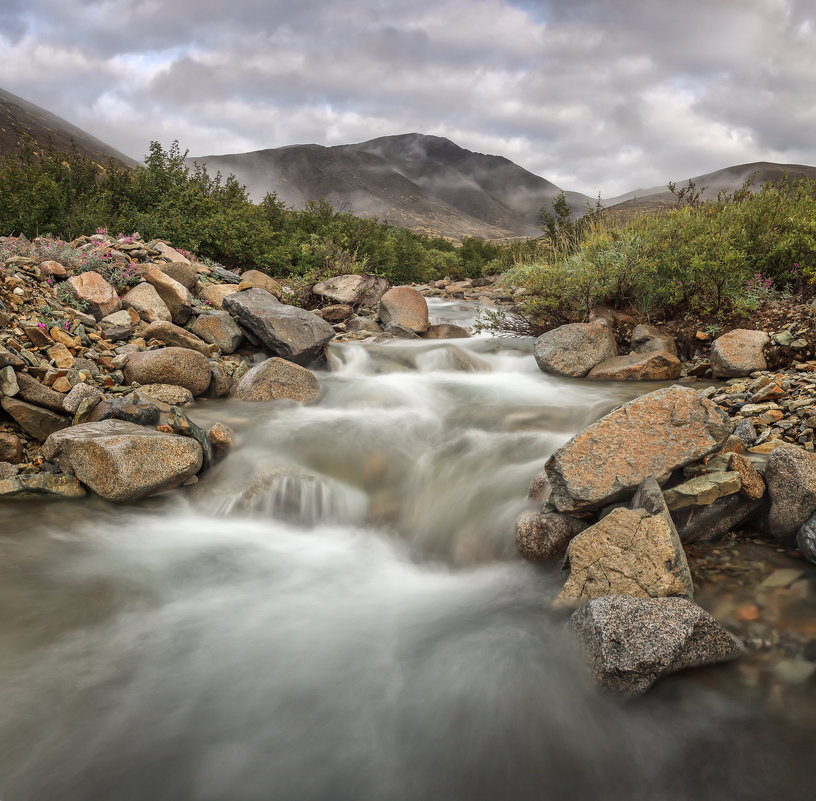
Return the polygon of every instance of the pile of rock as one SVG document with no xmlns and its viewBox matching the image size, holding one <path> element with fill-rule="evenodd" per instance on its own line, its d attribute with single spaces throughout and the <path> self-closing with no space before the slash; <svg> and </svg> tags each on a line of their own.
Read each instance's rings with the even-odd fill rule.
<svg viewBox="0 0 816 801">
<path fill-rule="evenodd" d="M 678 669 L 734 657 L 743 652 L 740 643 L 693 603 L 693 585 L 682 542 L 699 536 L 699 516 L 706 515 L 705 532 L 716 524 L 729 526 L 757 511 L 766 487 L 761 475 L 743 455 L 743 443 L 732 435 L 733 422 L 715 403 L 693 389 L 676 385 L 643 396 L 618 408 L 573 438 L 551 456 L 544 469 L 550 495 L 540 511 L 522 516 L 517 524 L 517 545 L 524 556 L 537 562 L 566 552 L 567 580 L 555 603 L 559 606 L 581 605 L 570 621 L 586 647 L 594 671 L 602 686 L 631 695 L 643 692 L 660 676 Z M 545 478 L 537 476 L 533 487 L 538 494 Z M 616 642 L 627 644 L 625 649 L 607 647 Z M 643 626 L 630 626 L 632 619 L 640 620 Z"/>
<path fill-rule="evenodd" d="M 481 278 L 454 280 L 447 278 L 427 284 L 417 285 L 416 289 L 426 296 L 439 297 L 445 300 L 463 300 L 476 303 L 483 307 L 492 308 L 499 306 L 512 304 L 514 300 L 527 294 L 528 290 L 522 287 L 506 288 L 501 282 L 501 276 L 490 275 Z"/>
</svg>

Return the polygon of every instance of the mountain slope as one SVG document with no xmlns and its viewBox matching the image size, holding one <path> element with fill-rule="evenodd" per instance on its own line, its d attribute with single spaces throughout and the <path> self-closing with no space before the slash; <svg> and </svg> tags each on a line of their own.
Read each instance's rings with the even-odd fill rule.
<svg viewBox="0 0 816 801">
<path fill-rule="evenodd" d="M 80 153 L 103 165 L 107 164 L 110 159 L 127 166 L 136 166 L 135 161 L 63 119 L 35 105 L 0 88 L 0 155 L 16 151 L 20 143 L 29 143 L 38 154 L 51 147 L 59 152 L 70 152 L 73 144 Z"/>
</svg>

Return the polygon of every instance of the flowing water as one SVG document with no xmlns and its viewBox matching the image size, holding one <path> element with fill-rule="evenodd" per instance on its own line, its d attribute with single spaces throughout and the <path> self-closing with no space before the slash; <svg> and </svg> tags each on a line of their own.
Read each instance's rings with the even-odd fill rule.
<svg viewBox="0 0 816 801">
<path fill-rule="evenodd" d="M 527 565 L 513 553 L 513 520 L 526 508 L 529 483 L 554 449 L 605 411 L 649 387 L 591 385 L 546 377 L 534 366 L 530 341 L 478 339 L 333 345 L 317 406 L 209 401 L 195 410 L 200 422 L 227 421 L 237 432 L 234 452 L 191 488 L 122 508 L 93 499 L 70 503 L 16 502 L 0 508 L 0 801 L 481 801 L 813 799 L 813 696 L 797 687 L 790 714 L 745 689 L 738 664 L 671 677 L 640 701 L 622 704 L 595 691 L 561 617 L 546 606 L 560 587 L 558 569 Z M 469 306 L 433 303 L 436 319 L 469 322 Z"/>
</svg>

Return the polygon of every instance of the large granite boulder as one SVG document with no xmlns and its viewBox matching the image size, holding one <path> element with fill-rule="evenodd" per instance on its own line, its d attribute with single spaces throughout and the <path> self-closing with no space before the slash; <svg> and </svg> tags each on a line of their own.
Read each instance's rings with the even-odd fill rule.
<svg viewBox="0 0 816 801">
<path fill-rule="evenodd" d="M 650 514 L 646 509 L 615 508 L 598 522 L 572 539 L 567 549 L 567 559 L 571 573 L 557 601 L 559 605 L 577 604 L 592 598 L 613 594 L 647 597 L 677 596 L 693 599 L 693 584 L 683 548 L 672 523 L 666 514 Z"/>
<path fill-rule="evenodd" d="M 244 401 L 265 401 L 287 399 L 298 401 L 305 404 L 312 404 L 318 399 L 320 391 L 319 384 L 315 376 L 304 367 L 283 359 L 273 357 L 251 368 L 241 379 L 235 388 L 234 395 Z"/>
<path fill-rule="evenodd" d="M 150 323 L 158 320 L 171 321 L 172 316 L 167 306 L 153 286 L 146 282 L 142 282 L 126 293 L 122 300 L 123 305 L 127 308 L 131 308 L 144 320 Z"/>
<path fill-rule="evenodd" d="M 115 288 L 110 284 L 98 273 L 94 271 L 87 271 L 69 277 L 68 282 L 78 298 L 88 304 L 88 312 L 93 315 L 96 320 L 100 320 L 104 317 L 122 308 L 122 303 Z"/>
<path fill-rule="evenodd" d="M 772 535 L 781 538 L 793 536 L 808 520 L 816 511 L 816 454 L 793 446 L 781 446 L 773 451 L 769 456 L 765 472 L 765 478 L 771 502 L 769 517 L 769 528 Z"/>
<path fill-rule="evenodd" d="M 73 473 L 79 481 L 105 499 L 118 502 L 131 501 L 179 486 L 197 473 L 202 463 L 202 448 L 194 439 L 161 432 L 151 428 L 117 420 L 107 420 L 77 425 L 51 435 L 43 445 L 43 455 L 48 459 L 58 458 L 62 471 Z"/>
<path fill-rule="evenodd" d="M 534 348 L 534 355 L 539 368 L 545 373 L 568 377 L 584 377 L 596 366 L 618 355 L 617 344 L 608 321 L 601 318 L 590 323 L 577 323 L 564 325 L 543 334 L 537 339 Z"/>
<path fill-rule="evenodd" d="M 148 326 L 142 335 L 146 342 L 155 339 L 163 341 L 166 345 L 194 350 L 208 357 L 212 354 L 212 350 L 209 345 L 193 333 L 186 329 L 167 321 L 155 321 Z"/>
<path fill-rule="evenodd" d="M 128 383 L 136 382 L 140 384 L 170 384 L 186 388 L 196 396 L 207 391 L 211 378 L 209 361 L 203 354 L 185 348 L 167 347 L 167 348 L 130 354 L 124 369 L 125 377 Z"/>
<path fill-rule="evenodd" d="M 700 607 L 683 598 L 643 598 L 609 595 L 588 601 L 572 614 L 568 625 L 581 642 L 596 680 L 603 690 L 629 697 L 641 695 L 661 677 L 680 670 L 734 659 L 744 654 L 744 647 L 737 638 L 722 628 L 713 617 Z"/>
<path fill-rule="evenodd" d="M 346 274 L 327 279 L 314 285 L 312 291 L 315 295 L 329 299 L 337 303 L 348 304 L 359 306 L 373 307 L 377 304 L 388 289 L 389 285 L 386 279 L 371 275 Z"/>
<path fill-rule="evenodd" d="M 325 345 L 334 337 L 334 328 L 315 314 L 300 308 L 279 303 L 270 293 L 262 289 L 253 288 L 226 297 L 223 302 L 224 309 L 237 318 L 240 324 L 260 339 L 269 350 L 284 358 L 299 364 L 305 364 L 319 359 L 323 354 Z"/>
<path fill-rule="evenodd" d="M 154 287 L 159 296 L 164 302 L 170 312 L 172 322 L 178 325 L 183 325 L 190 319 L 192 299 L 190 291 L 183 285 L 155 267 L 148 267 L 144 273 L 144 280 Z"/>
<path fill-rule="evenodd" d="M 658 380 L 673 380 L 680 376 L 682 369 L 682 364 L 676 356 L 671 353 L 656 351 L 636 352 L 621 356 L 614 357 L 603 362 L 591 369 L 586 378 L 592 380 L 633 381 Z"/>
<path fill-rule="evenodd" d="M 206 311 L 199 315 L 190 327 L 190 331 L 208 343 L 216 345 L 223 354 L 231 354 L 236 350 L 244 338 L 241 330 L 228 311 L 213 309 Z"/>
<path fill-rule="evenodd" d="M 429 321 L 427 303 L 424 297 L 416 290 L 411 287 L 402 286 L 392 288 L 383 294 L 379 302 L 378 315 L 386 330 L 390 327 L 407 330 L 416 334 L 423 334 L 429 329 Z"/>
<path fill-rule="evenodd" d="M 763 350 L 770 340 L 768 334 L 762 331 L 742 329 L 735 329 L 715 339 L 711 348 L 711 363 L 714 378 L 728 378 L 748 376 L 752 372 L 768 369 Z"/>
<path fill-rule="evenodd" d="M 555 452 L 544 467 L 552 489 L 551 499 L 558 511 L 567 512 L 598 508 L 631 495 L 644 478 L 650 475 L 664 476 L 719 449 L 729 436 L 732 424 L 727 415 L 715 404 L 690 388 L 675 386 L 649 393 L 623 405 L 583 431 Z"/>
<path fill-rule="evenodd" d="M 526 513 L 518 518 L 515 528 L 515 541 L 517 548 L 523 557 L 534 562 L 547 561 L 563 554 L 571 540 L 587 528 L 588 523 L 580 519 L 552 512 Z"/>
</svg>

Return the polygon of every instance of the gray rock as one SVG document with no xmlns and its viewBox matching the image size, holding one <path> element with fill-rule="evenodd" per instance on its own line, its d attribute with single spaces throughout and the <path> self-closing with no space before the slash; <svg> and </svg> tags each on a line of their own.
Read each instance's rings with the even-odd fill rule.
<svg viewBox="0 0 816 801">
<path fill-rule="evenodd" d="M 93 399 L 95 404 L 102 399 L 102 394 L 100 390 L 94 386 L 84 383 L 77 383 L 63 399 L 63 409 L 70 414 L 74 414 L 83 400 L 87 398 Z"/>
<path fill-rule="evenodd" d="M 14 464 L 4 461 L 0 461 L 0 480 L 5 480 L 15 477 L 19 472 L 19 468 Z"/>
<path fill-rule="evenodd" d="M 215 398 L 225 397 L 229 395 L 233 385 L 233 381 L 224 369 L 220 362 L 214 359 L 210 359 L 211 377 L 211 382 L 207 393 L 208 397 Z"/>
<path fill-rule="evenodd" d="M 376 306 L 389 287 L 388 283 L 385 279 L 370 275 L 347 274 L 331 278 L 314 285 L 312 289 L 313 294 L 339 303 L 371 307 Z"/>
<path fill-rule="evenodd" d="M 101 422 L 86 423 L 57 432 L 48 438 L 43 447 L 43 455 L 48 459 L 58 458 L 63 471 L 73 473 L 79 481 L 105 499 L 118 502 L 128 502 L 180 486 L 199 471 L 202 461 L 202 447 L 193 439 L 163 432 L 119 420 L 106 420 Z"/>
<path fill-rule="evenodd" d="M 770 339 L 768 334 L 762 331 L 742 329 L 735 329 L 717 338 L 713 343 L 711 350 L 711 362 L 714 378 L 728 378 L 748 376 L 751 372 L 767 370 L 767 363 L 763 352 Z"/>
<path fill-rule="evenodd" d="M 798 548 L 805 558 L 816 565 L 816 515 L 812 515 L 802 526 L 797 533 L 796 539 Z"/>
<path fill-rule="evenodd" d="M 587 528 L 587 522 L 570 516 L 552 512 L 543 513 L 525 513 L 518 518 L 515 529 L 516 533 L 515 540 L 517 548 L 524 558 L 534 562 L 547 561 L 563 554 L 571 540 Z"/>
<path fill-rule="evenodd" d="M 207 470 L 212 465 L 213 459 L 213 444 L 207 432 L 191 420 L 189 416 L 177 406 L 172 406 L 168 420 L 168 423 L 177 434 L 194 439 L 202 447 L 202 470 Z"/>
<path fill-rule="evenodd" d="M 140 384 L 169 384 L 186 388 L 196 396 L 200 395 L 207 391 L 211 378 L 211 372 L 208 360 L 203 354 L 184 348 L 169 347 L 162 349 L 130 354 L 124 372 L 127 383 L 136 382 Z"/>
<path fill-rule="evenodd" d="M 714 540 L 735 529 L 759 513 L 764 505 L 763 500 L 752 500 L 741 494 L 733 494 L 716 501 L 709 506 L 699 507 L 691 507 L 674 512 L 673 517 L 681 542 L 686 543 Z"/>
<path fill-rule="evenodd" d="M 64 475 L 57 475 L 45 472 L 11 476 L 0 480 L 0 497 L 14 497 L 51 496 L 65 498 L 76 498 L 86 496 L 86 491 L 74 476 Z"/>
<path fill-rule="evenodd" d="M 212 309 L 206 311 L 199 315 L 190 327 L 190 331 L 208 343 L 216 345 L 223 354 L 231 354 L 237 349 L 243 339 L 243 334 L 240 328 L 229 313 L 223 310 Z"/>
<path fill-rule="evenodd" d="M 128 398 L 112 398 L 107 400 L 103 400 L 96 404 L 87 419 L 90 423 L 110 419 L 121 420 L 143 426 L 156 426 L 160 419 L 160 408 L 154 403 Z"/>
<path fill-rule="evenodd" d="M 145 281 L 152 285 L 170 312 L 172 322 L 178 325 L 183 325 L 189 320 L 192 306 L 192 297 L 189 290 L 156 267 L 148 267 L 144 274 Z"/>
<path fill-rule="evenodd" d="M 427 339 L 469 338 L 471 335 L 467 328 L 452 324 L 436 324 L 430 326 L 423 336 Z"/>
<path fill-rule="evenodd" d="M 611 595 L 589 601 L 577 609 L 570 618 L 569 625 L 583 646 L 596 681 L 606 691 L 630 697 L 641 695 L 661 677 L 680 670 L 734 659 L 744 654 L 744 647 L 736 637 L 725 630 L 705 610 L 683 598 L 639 598 Z"/>
<path fill-rule="evenodd" d="M 791 446 L 782 446 L 775 449 L 769 456 L 765 473 L 765 478 L 771 502 L 771 508 L 769 516 L 769 528 L 772 535 L 779 538 L 792 536 L 801 528 L 816 511 L 816 454 Z"/>
<path fill-rule="evenodd" d="M 69 426 L 71 422 L 68 418 L 49 410 L 15 398 L 3 397 L 0 403 L 2 407 L 20 426 L 23 430 L 36 440 L 43 442 L 54 432 Z"/>
<path fill-rule="evenodd" d="M 166 263 L 156 265 L 162 272 L 186 288 L 187 290 L 192 291 L 196 285 L 198 278 L 198 274 L 193 266 L 188 262 L 177 261 Z"/>
<path fill-rule="evenodd" d="M 678 353 L 674 337 L 661 331 L 654 326 L 639 324 L 634 327 L 630 340 L 630 353 L 665 352 L 676 357 Z"/>
<path fill-rule="evenodd" d="M 127 340 L 130 336 L 132 332 L 132 321 L 129 312 L 125 309 L 106 316 L 101 319 L 99 323 L 105 338 L 110 341 L 120 341 Z"/>
<path fill-rule="evenodd" d="M 279 303 L 268 291 L 255 288 L 224 297 L 223 307 L 238 319 L 239 323 L 259 337 L 266 347 L 277 355 L 299 364 L 305 364 L 322 358 L 325 345 L 334 337 L 334 331 L 328 323 L 306 310 Z"/>
<path fill-rule="evenodd" d="M 19 385 L 13 368 L 8 365 L 0 369 L 0 394 L 8 397 L 12 397 L 18 394 L 19 390 Z"/>
<path fill-rule="evenodd" d="M 711 472 L 701 475 L 668 489 L 665 493 L 665 498 L 668 508 L 673 511 L 691 506 L 706 506 L 725 496 L 739 492 L 742 487 L 741 474 L 733 470 L 724 472 Z"/>
<path fill-rule="evenodd" d="M 546 373 L 568 377 L 584 377 L 597 365 L 618 355 L 617 344 L 607 320 L 600 319 L 590 323 L 577 323 L 561 326 L 545 333 L 537 339 L 534 348 L 534 355 L 539 368 Z"/>
<path fill-rule="evenodd" d="M 757 438 L 758 434 L 754 422 L 750 419 L 743 419 L 737 426 L 734 431 L 734 436 L 738 438 L 742 441 L 746 448 L 752 446 Z"/>
</svg>

